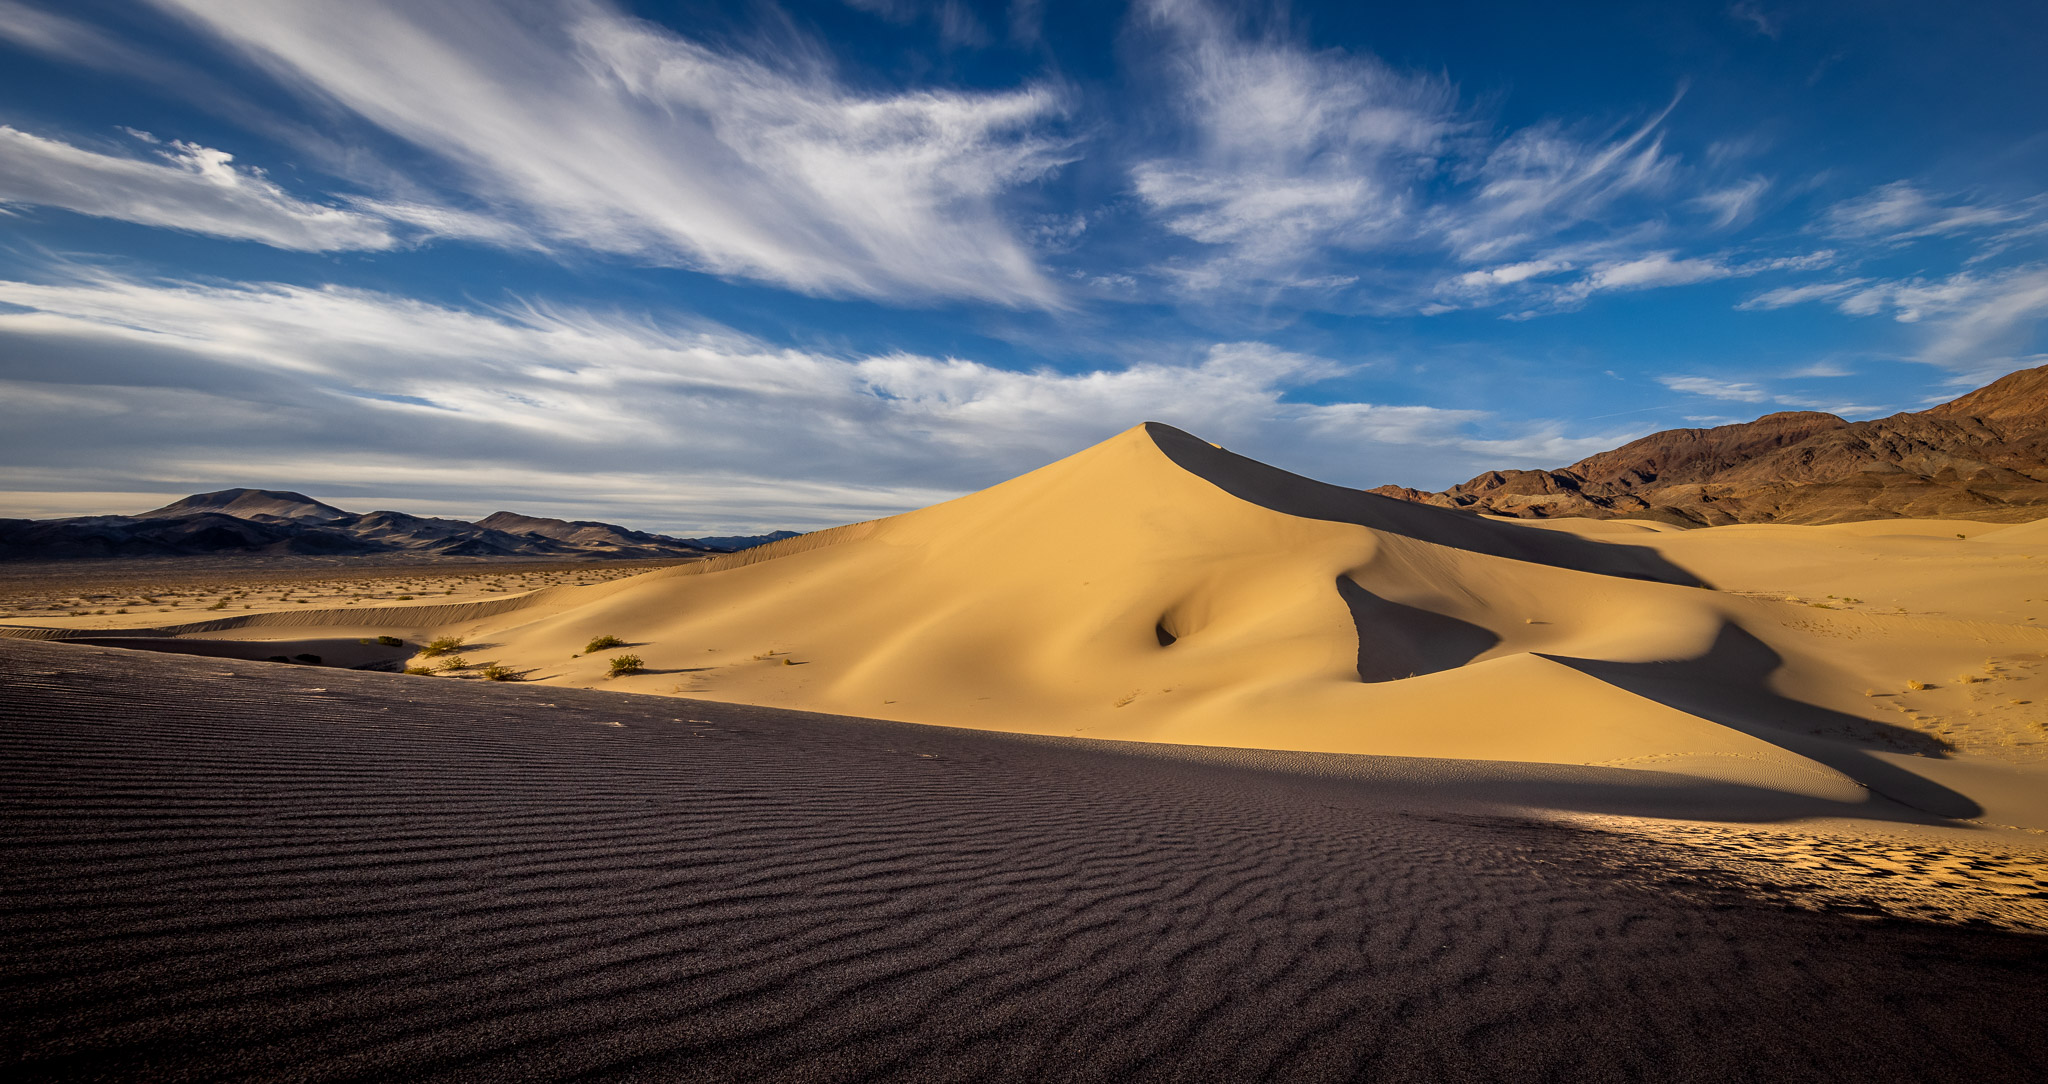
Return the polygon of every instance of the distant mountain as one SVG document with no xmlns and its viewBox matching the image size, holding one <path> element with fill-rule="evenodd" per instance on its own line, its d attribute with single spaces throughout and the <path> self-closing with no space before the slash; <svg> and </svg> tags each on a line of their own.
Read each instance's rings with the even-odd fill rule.
<svg viewBox="0 0 2048 1084">
<path fill-rule="evenodd" d="M 679 539 L 592 521 L 567 521 L 499 512 L 479 522 L 416 516 L 389 510 L 354 514 L 297 493 L 238 488 L 194 495 L 135 516 L 96 516 L 49 520 L 0 520 L 0 560 L 252 554 L 279 555 L 404 555 L 429 556 L 636 559 L 701 556 L 732 551 L 793 534 L 785 531 L 753 538 Z"/>
<path fill-rule="evenodd" d="M 212 512 L 260 522 L 279 519 L 295 521 L 324 521 L 348 518 L 349 513 L 297 493 L 237 488 L 190 496 L 160 508 L 138 514 L 135 518 L 162 519 Z"/>
<path fill-rule="evenodd" d="M 1558 470 L 1493 470 L 1439 493 L 1383 485 L 1370 492 L 1416 502 L 1517 518 L 1644 518 L 1689 526 L 1767 522 L 1810 524 L 1906 517 L 2016 522 L 2048 517 L 2048 366 L 2017 372 L 1950 402 L 1919 412 L 1854 423 L 1819 412 L 1776 413 L 1748 423 L 1656 433 Z"/>
</svg>

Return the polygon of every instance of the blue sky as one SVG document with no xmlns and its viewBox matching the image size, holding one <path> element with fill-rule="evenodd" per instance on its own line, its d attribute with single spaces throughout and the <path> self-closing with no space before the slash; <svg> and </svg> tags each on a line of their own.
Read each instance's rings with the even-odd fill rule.
<svg viewBox="0 0 2048 1084">
<path fill-rule="evenodd" d="M 1918 408 L 2047 357 L 2048 5 L 1813 2 L 1233 6 L 1196 0 L 619 4 L 602 0 L 0 0 L 0 515 L 137 511 L 159 498 L 232 485 L 299 489 L 347 507 L 477 516 L 502 507 L 688 533 L 817 526 L 904 510 L 991 484 L 1154 418 L 1259 458 L 1341 484 L 1441 487 L 1495 466 L 1558 466 L 1648 432 L 1813 408 L 1861 418 Z"/>
</svg>

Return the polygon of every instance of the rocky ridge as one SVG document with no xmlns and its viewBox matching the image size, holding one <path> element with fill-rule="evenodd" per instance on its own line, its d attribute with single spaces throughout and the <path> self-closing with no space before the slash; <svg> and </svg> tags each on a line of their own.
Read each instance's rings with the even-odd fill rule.
<svg viewBox="0 0 2048 1084">
<path fill-rule="evenodd" d="M 1439 493 L 1384 485 L 1370 492 L 1414 502 L 1523 519 L 1569 517 L 1650 519 L 1686 526 L 1750 523 L 1815 524 L 1904 517 L 2020 522 L 2048 516 L 2048 366 L 2013 373 L 1989 385 L 1928 410 L 1857 422 L 1818 412 L 1777 412 L 1746 423 L 1660 432 L 1556 470 L 1495 470 Z"/>
</svg>

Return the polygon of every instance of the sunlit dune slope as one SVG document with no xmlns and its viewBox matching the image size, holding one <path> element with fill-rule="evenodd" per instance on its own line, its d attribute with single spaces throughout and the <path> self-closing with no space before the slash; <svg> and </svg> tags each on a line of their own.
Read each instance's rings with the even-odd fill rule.
<svg viewBox="0 0 2048 1084">
<path fill-rule="evenodd" d="M 495 659 L 541 681 L 1012 731 L 1231 746 L 1653 768 L 1742 782 L 1889 813 L 2048 827 L 2040 791 L 2041 710 L 2027 690 L 2048 646 L 2048 633 L 1994 605 L 2004 597 L 2048 598 L 2038 532 L 2006 527 L 2010 542 L 1960 540 L 1943 525 L 1890 524 L 1886 535 L 1839 528 L 1754 527 L 1685 532 L 1538 529 L 1332 487 L 1253 462 L 1163 425 L 1147 424 L 1008 483 L 927 509 L 595 587 L 558 589 L 482 607 L 288 615 L 294 621 L 466 636 L 471 660 Z M 646 672 L 608 680 L 608 658 L 630 651 Z M 629 646 L 580 654 L 601 633 Z M 1901 605 L 1876 597 L 1889 583 L 1912 595 Z M 275 626 L 210 635 L 279 637 Z"/>
</svg>

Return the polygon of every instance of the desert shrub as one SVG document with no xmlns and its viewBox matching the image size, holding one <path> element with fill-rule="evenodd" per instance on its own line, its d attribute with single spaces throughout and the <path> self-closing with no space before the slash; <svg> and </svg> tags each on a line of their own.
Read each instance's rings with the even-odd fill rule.
<svg viewBox="0 0 2048 1084">
<path fill-rule="evenodd" d="M 408 666 L 403 671 L 404 674 L 423 676 L 432 675 L 435 671 L 429 667 L 419 666 Z"/>
<path fill-rule="evenodd" d="M 641 672 L 644 665 L 642 658 L 635 654 L 627 654 L 614 657 L 610 660 L 608 676 L 615 677 Z"/>
<path fill-rule="evenodd" d="M 625 645 L 625 641 L 613 635 L 606 634 L 598 636 L 589 641 L 584 649 L 584 653 L 592 653 L 605 648 L 621 646 Z"/>
<path fill-rule="evenodd" d="M 441 665 L 442 670 L 451 672 L 466 669 L 469 665 L 462 656 L 449 656 Z"/>
<path fill-rule="evenodd" d="M 414 596 L 409 594 L 396 596 L 396 599 L 400 601 L 410 601 L 414 599 Z"/>
<path fill-rule="evenodd" d="M 438 638 L 428 642 L 421 650 L 420 654 L 427 657 L 434 657 L 455 653 L 464 647 L 463 638 L 451 636 Z"/>
<path fill-rule="evenodd" d="M 398 637 L 386 635 L 381 635 L 375 638 L 375 642 L 382 646 L 390 646 L 395 647 L 404 645 L 404 641 Z"/>
<path fill-rule="evenodd" d="M 520 675 L 512 669 L 494 661 L 484 664 L 479 673 L 485 680 L 496 681 L 515 681 L 520 680 Z"/>
<path fill-rule="evenodd" d="M 224 600 L 214 602 L 214 603 L 206 608 L 209 610 L 221 610 L 226 608 L 227 604 Z"/>
<path fill-rule="evenodd" d="M 1917 680 L 1910 680 L 1907 684 L 1907 688 L 1911 691 L 1923 691 L 1931 687 L 1928 682 Z"/>
</svg>

